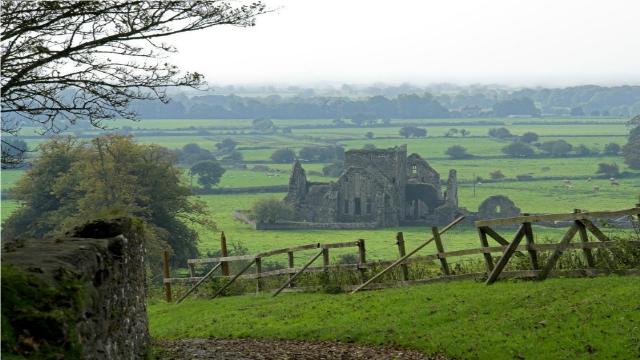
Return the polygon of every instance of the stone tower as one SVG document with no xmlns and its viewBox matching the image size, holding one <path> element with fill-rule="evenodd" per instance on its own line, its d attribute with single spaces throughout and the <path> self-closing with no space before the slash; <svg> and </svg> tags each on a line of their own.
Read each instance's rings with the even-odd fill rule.
<svg viewBox="0 0 640 360">
<path fill-rule="evenodd" d="M 454 207 L 458 207 L 457 179 L 457 174 L 456 170 L 452 169 L 449 172 L 449 176 L 447 182 L 447 189 L 445 195 L 445 199 L 447 203 L 454 206 Z"/>
<path fill-rule="evenodd" d="M 298 160 L 296 160 L 293 165 L 292 174 L 289 181 L 288 193 L 284 201 L 295 205 L 300 203 L 305 197 L 307 193 L 308 188 L 308 184 L 305 171 Z"/>
</svg>

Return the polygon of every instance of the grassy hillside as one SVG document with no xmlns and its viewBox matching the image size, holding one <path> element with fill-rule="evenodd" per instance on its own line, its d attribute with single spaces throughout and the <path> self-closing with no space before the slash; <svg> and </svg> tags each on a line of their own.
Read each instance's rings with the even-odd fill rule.
<svg viewBox="0 0 640 360">
<path fill-rule="evenodd" d="M 301 294 L 284 294 L 274 299 L 268 295 L 232 297 L 213 300 L 188 300 L 179 305 L 155 303 L 149 306 L 151 335 L 157 338 L 223 337 L 238 338 L 248 337 L 339 341 L 401 346 L 429 353 L 440 352 L 452 357 L 468 359 L 575 359 L 579 358 L 608 359 L 630 359 L 640 357 L 640 276 L 581 279 L 553 279 L 542 282 L 499 282 L 489 287 L 477 282 L 456 282 L 359 293 L 355 295 Z"/>
</svg>

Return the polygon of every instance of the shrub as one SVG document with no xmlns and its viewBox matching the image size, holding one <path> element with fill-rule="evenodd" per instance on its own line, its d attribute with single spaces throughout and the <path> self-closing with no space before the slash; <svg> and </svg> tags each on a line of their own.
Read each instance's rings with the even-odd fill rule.
<svg viewBox="0 0 640 360">
<path fill-rule="evenodd" d="M 368 139 L 373 139 L 374 137 L 374 133 L 370 131 L 369 131 L 365 133 L 365 137 Z"/>
<path fill-rule="evenodd" d="M 621 150 L 621 146 L 619 144 L 615 143 L 608 143 L 610 144 L 606 144 L 603 151 L 603 154 L 608 155 L 616 155 L 620 154 Z"/>
<path fill-rule="evenodd" d="M 619 168 L 617 164 L 615 163 L 607 164 L 609 163 L 599 163 L 598 166 L 598 170 L 595 172 L 598 174 L 603 174 L 610 177 L 614 177 L 619 175 Z"/>
<path fill-rule="evenodd" d="M 231 138 L 227 138 L 222 141 L 223 142 L 218 143 L 215 145 L 217 149 L 225 151 L 229 151 L 233 150 L 237 146 L 237 142 Z"/>
<path fill-rule="evenodd" d="M 496 180 L 505 178 L 505 175 L 500 171 L 502 170 L 497 170 L 490 173 L 491 180 L 492 179 Z"/>
<path fill-rule="evenodd" d="M 404 126 L 399 130 L 399 134 L 404 137 L 406 138 L 413 137 L 426 137 L 427 135 L 427 130 L 423 128 L 421 128 L 414 126 Z"/>
<path fill-rule="evenodd" d="M 263 118 L 258 118 L 260 119 L 255 119 L 252 121 L 252 125 L 253 129 L 262 132 L 268 132 L 274 130 L 274 126 L 273 122 L 269 119 Z"/>
<path fill-rule="evenodd" d="M 299 158 L 312 162 L 325 162 L 337 160 L 340 160 L 344 158 L 344 148 L 340 146 L 329 146 L 325 147 L 319 146 L 308 146 L 300 149 L 299 154 Z"/>
<path fill-rule="evenodd" d="M 254 220 L 261 223 L 274 223 L 281 221 L 289 220 L 293 213 L 292 207 L 279 199 L 271 198 L 257 200 L 254 204 L 252 210 L 252 215 Z"/>
<path fill-rule="evenodd" d="M 538 141 L 539 136 L 535 133 L 533 132 L 527 132 L 520 136 L 520 141 L 527 143 L 532 143 Z"/>
<path fill-rule="evenodd" d="M 507 128 L 502 127 L 500 128 L 493 128 L 488 131 L 488 135 L 491 137 L 502 139 L 509 138 L 513 136 Z"/>
<path fill-rule="evenodd" d="M 588 148 L 586 145 L 582 144 L 581 144 L 574 149 L 575 153 L 580 156 L 590 156 L 597 155 L 598 153 L 598 151 L 593 149 Z"/>
<path fill-rule="evenodd" d="M 533 156 L 535 152 L 531 146 L 525 143 L 517 141 L 510 144 L 502 148 L 502 152 L 509 156 L 518 157 L 528 157 Z"/>
<path fill-rule="evenodd" d="M 278 163 L 292 163 L 295 159 L 295 153 L 292 149 L 286 148 L 281 148 L 283 149 L 278 149 L 272 153 L 271 157 L 270 157 L 273 162 Z"/>
<path fill-rule="evenodd" d="M 555 157 L 566 156 L 572 149 L 572 145 L 564 140 L 556 140 L 554 141 L 548 141 L 541 144 L 540 148 L 546 153 L 550 155 Z"/>
<path fill-rule="evenodd" d="M 466 148 L 460 145 L 453 145 L 446 150 L 445 153 L 447 155 L 453 159 L 465 159 L 470 158 L 473 156 L 472 155 L 468 153 Z"/>
<path fill-rule="evenodd" d="M 223 161 L 233 163 L 238 163 L 242 161 L 243 159 L 243 154 L 238 151 L 234 151 L 236 150 L 232 151 L 228 154 L 222 158 Z"/>
</svg>

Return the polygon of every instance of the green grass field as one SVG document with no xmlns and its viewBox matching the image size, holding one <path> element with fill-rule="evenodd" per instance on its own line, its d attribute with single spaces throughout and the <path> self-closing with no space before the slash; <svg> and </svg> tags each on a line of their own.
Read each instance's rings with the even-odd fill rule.
<svg viewBox="0 0 640 360">
<path fill-rule="evenodd" d="M 510 179 L 520 175 L 530 175 L 538 178 L 551 177 L 594 176 L 599 162 L 617 163 L 622 171 L 631 171 L 625 166 L 621 156 L 516 159 L 501 157 L 501 148 L 509 142 L 486 137 L 488 129 L 499 125 L 485 125 L 487 121 L 501 122 L 515 134 L 533 131 L 541 135 L 541 141 L 566 137 L 567 141 L 575 145 L 581 144 L 600 149 L 609 142 L 624 143 L 626 130 L 623 119 L 565 119 L 545 118 L 541 119 L 442 119 L 392 120 L 390 127 L 372 128 L 329 128 L 303 129 L 296 126 L 326 126 L 333 122 L 329 119 L 274 120 L 276 126 L 294 126 L 292 135 L 238 133 L 250 129 L 251 121 L 235 119 L 225 120 L 192 119 L 184 120 L 145 120 L 138 122 L 115 120 L 113 126 L 130 126 L 135 129 L 188 130 L 190 134 L 183 136 L 168 136 L 138 137 L 137 141 L 175 148 L 194 142 L 208 149 L 214 149 L 216 143 L 227 137 L 233 137 L 238 143 L 240 150 L 246 161 L 267 161 L 275 149 L 287 147 L 297 150 L 307 145 L 327 145 L 337 138 L 347 149 L 360 148 L 368 142 L 382 149 L 407 143 L 409 153 L 416 152 L 426 158 L 444 178 L 450 169 L 456 169 L 461 183 L 459 192 L 460 204 L 473 212 L 487 196 L 502 194 L 509 196 L 524 212 L 537 213 L 567 212 L 575 208 L 594 210 L 614 209 L 632 206 L 639 201 L 640 183 L 636 178 L 622 179 L 619 187 L 612 187 L 607 180 L 573 180 L 573 188 L 566 188 L 561 180 L 485 182 L 474 187 L 469 182 L 477 175 L 487 180 L 491 171 L 499 170 Z M 405 228 L 358 231 L 258 231 L 231 218 L 232 210 L 249 210 L 256 199 L 268 197 L 282 198 L 285 194 L 240 194 L 235 195 L 209 195 L 199 197 L 207 203 L 220 230 L 224 230 L 232 241 L 242 242 L 251 252 L 315 242 L 351 241 L 360 238 L 367 239 L 368 255 L 371 259 L 396 258 L 397 252 L 394 243 L 395 232 L 404 231 L 409 248 L 426 237 L 427 228 Z M 281 171 L 273 173 L 233 169 L 227 170 L 218 186 L 222 188 L 282 185 L 287 185 L 291 165 L 267 163 L 269 167 Z M 479 244 L 474 228 L 459 228 L 446 235 L 446 246 L 450 249 L 459 249 Z M 423 139 L 403 139 L 398 136 L 399 127 L 404 124 L 419 124 L 427 128 L 431 137 Z M 458 144 L 466 146 L 470 153 L 485 158 L 461 160 L 449 160 L 444 153 L 445 148 Z M 201 235 L 200 249 L 204 252 L 218 249 L 218 233 L 208 229 L 198 229 Z M 10 189 L 24 172 L 4 170 L 2 174 L 2 190 Z M 451 127 L 470 129 L 473 138 L 446 138 L 441 136 Z M 4 200 L 3 205 L 3 219 L 18 205 L 14 202 Z M 539 238 L 559 236 L 559 230 L 543 229 L 538 233 Z M 320 172 L 324 164 L 304 163 L 307 172 Z M 365 139 L 363 133 L 370 130 L 377 136 L 393 137 L 386 139 Z M 310 180 L 328 182 L 336 179 L 320 176 L 309 175 Z M 206 128 L 212 131 L 212 135 L 193 135 L 198 128 Z M 456 126 L 428 125 L 443 122 L 462 125 Z M 336 251 L 331 256 L 338 256 L 348 250 Z M 235 134 L 226 134 L 229 128 L 234 128 Z M 217 129 L 228 128 L 220 133 Z M 522 124 L 526 121 L 537 124 Z"/>
<path fill-rule="evenodd" d="M 189 300 L 177 305 L 157 301 L 149 305 L 150 330 L 153 337 L 174 339 L 195 337 L 262 338 L 325 340 L 405 347 L 428 353 L 441 353 L 453 358 L 477 359 L 629 359 L 640 357 L 640 306 L 637 300 L 640 277 L 629 276 L 585 279 L 551 279 L 543 282 L 503 281 L 488 287 L 481 283 L 464 281 L 358 293 L 354 295 L 302 294 L 283 294 L 275 299 L 268 295 L 231 297 L 212 300 Z"/>
<path fill-rule="evenodd" d="M 456 169 L 461 182 L 459 193 L 460 205 L 474 212 L 487 196 L 502 194 L 509 196 L 524 212 L 537 213 L 567 212 L 575 208 L 594 210 L 614 209 L 632 206 L 639 201 L 640 183 L 636 178 L 622 179 L 619 187 L 612 187 L 607 180 L 573 180 L 573 189 L 566 188 L 561 180 L 485 182 L 474 187 L 469 183 L 476 175 L 486 179 L 492 171 L 499 170 L 510 179 L 518 175 L 531 175 L 538 178 L 549 177 L 594 176 L 599 162 L 617 163 L 622 171 L 630 171 L 624 164 L 621 156 L 516 159 L 491 157 L 478 159 L 452 160 L 446 158 L 443 150 L 452 145 L 461 144 L 476 156 L 501 156 L 501 148 L 509 142 L 486 137 L 488 129 L 499 125 L 486 125 L 486 121 L 501 122 L 515 134 L 533 131 L 541 134 L 541 141 L 565 137 L 573 145 L 582 144 L 601 149 L 608 142 L 624 143 L 626 130 L 623 119 L 604 118 L 564 119 L 546 118 L 542 119 L 440 119 L 392 120 L 390 127 L 374 128 L 300 129 L 295 126 L 326 126 L 333 122 L 329 119 L 274 120 L 276 126 L 294 126 L 292 135 L 274 134 L 220 134 L 214 129 L 231 128 L 242 131 L 250 129 L 251 121 L 238 119 L 222 120 L 193 119 L 183 120 L 145 120 L 138 122 L 115 120 L 113 126 L 130 126 L 135 129 L 188 130 L 191 134 L 183 136 L 169 136 L 139 137 L 137 141 L 175 148 L 194 142 L 213 150 L 216 143 L 227 137 L 233 137 L 239 148 L 256 148 L 242 151 L 245 161 L 267 161 L 275 149 L 289 147 L 297 150 L 304 146 L 330 144 L 331 139 L 339 138 L 346 149 L 359 148 L 370 142 L 381 149 L 407 143 L 409 153 L 416 152 L 426 158 L 444 178 L 450 169 Z M 218 231 L 224 230 L 232 241 L 239 241 L 252 252 L 308 243 L 349 241 L 363 238 L 367 240 L 368 256 L 372 259 L 396 258 L 395 232 L 404 231 L 409 248 L 426 237 L 427 228 L 405 228 L 358 231 L 256 231 L 232 218 L 232 210 L 249 210 L 256 199 L 268 197 L 282 198 L 285 194 L 238 194 L 234 195 L 209 195 L 200 197 L 211 209 L 213 219 L 218 223 Z M 222 188 L 282 185 L 287 185 L 291 165 L 267 163 L 269 167 L 281 171 L 273 173 L 233 169 L 227 170 L 218 186 Z M 460 249 L 479 244 L 474 228 L 458 228 L 446 235 L 446 246 L 450 249 Z M 398 128 L 404 124 L 419 124 L 427 128 L 431 137 L 423 139 L 403 139 L 398 136 Z M 218 233 L 208 229 L 199 229 L 201 236 L 200 249 L 204 252 L 218 249 Z M 10 189 L 24 172 L 3 170 L 2 175 L 2 190 Z M 475 138 L 446 138 L 441 136 L 451 127 L 467 128 Z M 3 220 L 17 205 L 14 201 L 2 200 Z M 540 238 L 559 236 L 559 230 L 543 229 L 537 233 Z M 320 172 L 324 164 L 304 163 L 307 172 Z M 378 136 L 394 137 L 387 139 L 364 139 L 363 133 L 370 130 Z M 192 135 L 197 128 L 211 129 L 213 135 Z M 328 182 L 336 179 L 320 176 L 309 175 L 310 180 Z M 454 126 L 429 126 L 441 122 L 466 125 Z M 337 256 L 349 250 L 336 250 L 331 256 Z M 526 121 L 537 124 L 522 124 Z M 185 183 L 191 180 L 185 176 Z"/>
</svg>

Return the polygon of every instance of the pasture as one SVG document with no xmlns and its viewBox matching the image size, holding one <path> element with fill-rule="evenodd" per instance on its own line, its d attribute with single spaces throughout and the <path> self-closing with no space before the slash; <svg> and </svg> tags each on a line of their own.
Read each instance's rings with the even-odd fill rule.
<svg viewBox="0 0 640 360">
<path fill-rule="evenodd" d="M 149 119 L 136 122 L 116 120 L 107 124 L 111 128 L 128 127 L 139 142 L 157 144 L 171 148 L 180 148 L 186 144 L 194 143 L 215 152 L 215 144 L 229 137 L 238 142 L 237 149 L 243 156 L 247 169 L 228 168 L 217 187 L 224 188 L 287 185 L 292 164 L 273 164 L 270 155 L 278 148 L 300 149 L 305 146 L 341 145 L 348 149 L 362 148 L 366 143 L 382 148 L 407 144 L 409 153 L 416 152 L 425 158 L 444 178 L 450 168 L 458 171 L 460 204 L 473 212 L 487 196 L 502 194 L 510 197 L 524 212 L 537 213 L 568 212 L 575 208 L 600 210 L 630 207 L 639 201 L 640 177 L 634 176 L 621 179 L 618 186 L 612 186 L 607 179 L 595 179 L 598 162 L 617 163 L 621 171 L 639 175 L 626 167 L 621 156 L 602 155 L 592 156 L 508 158 L 500 151 L 509 141 L 487 137 L 489 128 L 504 126 L 517 136 L 531 130 L 540 135 L 540 142 L 563 139 L 576 146 L 581 144 L 600 151 L 610 142 L 623 144 L 626 140 L 627 129 L 624 124 L 625 119 L 605 118 L 545 118 L 541 119 L 438 119 L 392 120 L 385 126 L 334 128 L 332 119 L 273 119 L 276 127 L 291 127 L 291 134 L 253 132 L 250 119 L 213 120 L 207 119 Z M 201 240 L 199 247 L 203 254 L 218 250 L 218 231 L 224 230 L 231 242 L 240 242 L 251 252 L 315 242 L 348 241 L 363 238 L 367 240 L 367 254 L 373 259 L 395 258 L 397 254 L 394 237 L 397 231 L 404 231 L 408 249 L 426 237 L 428 229 L 412 227 L 370 230 L 256 231 L 249 226 L 232 218 L 232 210 L 249 210 L 256 199 L 264 198 L 282 198 L 284 193 L 268 194 L 199 195 L 209 208 L 219 229 L 199 229 Z M 452 250 L 479 245 L 475 228 L 460 227 L 445 236 L 445 246 Z M 400 126 L 409 124 L 427 128 L 428 137 L 404 139 L 398 134 Z M 451 145 L 463 145 L 476 158 L 452 160 L 443 153 Z M 318 175 L 327 163 L 303 163 L 311 181 L 331 181 L 336 179 Z M 2 171 L 2 192 L 11 188 L 24 172 L 20 170 Z M 475 177 L 490 179 L 489 173 L 499 169 L 506 177 L 505 181 L 472 183 Z M 445 132 L 452 128 L 464 128 L 470 131 L 469 137 L 446 137 Z M 18 204 L 10 200 L 2 200 L 2 219 L 6 218 Z M 560 235 L 556 229 L 542 229 L 538 241 Z M 252 171 L 255 162 L 263 164 L 275 171 Z M 515 181 L 517 175 L 527 175 L 534 178 L 526 181 Z M 565 177 L 573 179 L 570 188 L 561 180 Z M 368 131 L 374 132 L 374 138 L 366 139 L 363 135 Z M 185 182 L 197 186 L 196 182 L 185 176 Z M 94 129 L 83 134 L 98 134 Z M 28 140 L 34 148 L 38 141 Z M 170 131 L 172 135 L 162 135 L 162 131 Z M 331 256 L 339 256 L 343 252 L 337 251 Z"/>
</svg>

